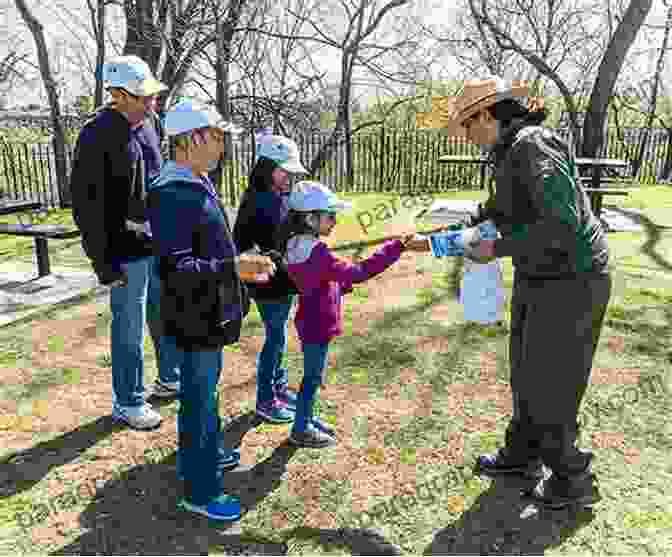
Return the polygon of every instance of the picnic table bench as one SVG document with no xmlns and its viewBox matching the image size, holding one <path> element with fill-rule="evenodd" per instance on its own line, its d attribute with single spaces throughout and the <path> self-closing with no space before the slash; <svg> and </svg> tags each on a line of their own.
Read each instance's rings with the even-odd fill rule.
<svg viewBox="0 0 672 557">
<path fill-rule="evenodd" d="M 585 191 L 590 195 L 593 211 L 598 218 L 600 218 L 602 209 L 602 198 L 606 195 L 629 196 L 629 189 L 621 187 L 611 188 L 605 188 L 601 186 L 618 184 L 618 182 L 612 179 L 604 176 L 608 169 L 622 169 L 627 168 L 628 162 L 624 160 L 604 158 L 576 158 L 576 163 L 579 168 L 590 172 L 590 176 L 582 176 L 581 181 Z"/>
<path fill-rule="evenodd" d="M 38 277 L 43 277 L 51 274 L 48 247 L 48 239 L 68 239 L 77 237 L 81 234 L 78 229 L 63 225 L 26 223 L 0 223 L 0 234 L 18 236 L 34 237 L 38 272 Z M 12 201 L 8 202 L 0 202 L 0 215 L 14 214 L 18 216 L 27 211 L 39 210 L 42 206 L 39 202 L 25 201 Z"/>
</svg>

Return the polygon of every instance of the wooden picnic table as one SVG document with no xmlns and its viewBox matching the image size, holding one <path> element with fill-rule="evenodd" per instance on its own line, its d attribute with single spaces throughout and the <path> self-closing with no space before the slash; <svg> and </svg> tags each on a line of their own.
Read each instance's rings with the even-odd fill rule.
<svg viewBox="0 0 672 557">
<path fill-rule="evenodd" d="M 33 211 L 41 208 L 42 204 L 38 201 L 24 200 L 0 200 L 0 215 L 7 215 L 29 211 Z"/>
<path fill-rule="evenodd" d="M 19 223 L 0 223 L 0 234 L 29 237 L 34 238 L 35 249 L 38 271 L 38 277 L 44 277 L 51 273 L 48 249 L 48 239 L 63 239 L 74 238 L 80 235 L 79 229 L 66 226 L 51 224 L 44 224 L 22 223 L 20 217 L 22 213 L 28 213 L 31 219 L 30 212 L 42 209 L 42 203 L 29 200 L 10 200 L 4 201 L 0 200 L 0 215 L 16 215 L 19 219 Z"/>
<path fill-rule="evenodd" d="M 604 195 L 617 195 L 628 196 L 628 190 L 621 188 L 602 188 L 603 182 L 602 178 L 604 172 L 608 169 L 624 169 L 628 167 L 629 163 L 625 160 L 609 158 L 576 158 L 575 162 L 580 169 L 592 170 L 590 184 L 585 190 L 591 197 L 591 205 L 596 216 L 600 219 L 602 208 L 602 200 Z"/>
<path fill-rule="evenodd" d="M 487 170 L 489 159 L 486 157 L 476 157 L 468 155 L 446 155 L 439 157 L 438 162 L 449 164 L 466 165 L 477 164 L 481 165 L 480 170 L 480 186 L 482 191 L 486 188 Z M 488 183 L 488 190 L 492 196 L 492 190 L 491 183 Z"/>
</svg>

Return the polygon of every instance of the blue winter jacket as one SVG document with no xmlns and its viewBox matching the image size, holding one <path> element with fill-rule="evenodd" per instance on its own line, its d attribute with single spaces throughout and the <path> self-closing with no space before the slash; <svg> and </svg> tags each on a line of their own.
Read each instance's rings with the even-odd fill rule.
<svg viewBox="0 0 672 557">
<path fill-rule="evenodd" d="M 190 169 L 176 165 L 172 160 L 163 165 L 158 178 L 149 186 L 148 213 L 153 239 L 153 249 L 162 283 L 160 310 L 165 333 L 176 338 L 181 347 L 192 350 L 215 348 L 238 341 L 241 323 L 250 307 L 244 285 L 240 282 L 236 260 L 237 253 L 226 214 L 209 179 L 195 176 Z"/>
</svg>

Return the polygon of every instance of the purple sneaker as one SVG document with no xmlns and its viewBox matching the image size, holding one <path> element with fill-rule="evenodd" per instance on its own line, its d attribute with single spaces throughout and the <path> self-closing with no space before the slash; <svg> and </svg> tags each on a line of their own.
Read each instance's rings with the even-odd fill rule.
<svg viewBox="0 0 672 557">
<path fill-rule="evenodd" d="M 296 408 L 298 397 L 296 392 L 289 389 L 286 383 L 275 387 L 275 393 L 276 399 L 284 405 L 291 410 L 295 410 Z"/>
<path fill-rule="evenodd" d="M 279 424 L 283 424 L 290 423 L 294 420 L 295 416 L 294 412 L 292 412 L 283 404 L 279 400 L 275 399 L 271 402 L 263 404 L 258 403 L 256 407 L 256 415 L 258 416 L 268 423 Z"/>
</svg>

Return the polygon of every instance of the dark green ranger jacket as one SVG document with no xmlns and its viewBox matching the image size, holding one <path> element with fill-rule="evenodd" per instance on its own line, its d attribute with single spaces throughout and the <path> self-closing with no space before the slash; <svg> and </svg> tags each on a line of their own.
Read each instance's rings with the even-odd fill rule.
<svg viewBox="0 0 672 557">
<path fill-rule="evenodd" d="M 599 221 L 592 212 L 587 195 L 580 184 L 573 155 L 567 143 L 551 131 L 540 126 L 520 124 L 509 129 L 494 148 L 492 154 L 495 163 L 496 194 L 490 202 L 488 211 L 503 237 L 495 242 L 496 257 L 511 256 L 517 273 L 520 277 L 537 278 L 571 278 L 580 274 L 606 272 L 609 254 L 604 231 Z"/>
</svg>

